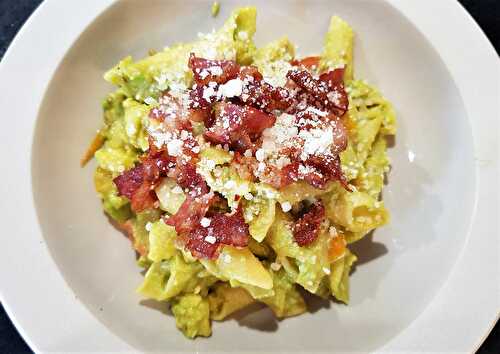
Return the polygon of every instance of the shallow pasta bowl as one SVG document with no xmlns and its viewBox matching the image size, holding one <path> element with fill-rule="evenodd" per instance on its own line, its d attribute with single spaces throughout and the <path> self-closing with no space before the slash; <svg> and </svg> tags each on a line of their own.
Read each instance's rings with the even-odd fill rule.
<svg viewBox="0 0 500 354">
<path fill-rule="evenodd" d="M 3 227 L 2 302 L 29 345 L 38 352 L 101 351 L 246 352 L 414 352 L 431 351 L 472 352 L 487 334 L 499 311 L 498 148 L 498 58 L 484 35 L 458 3 L 446 0 L 433 3 L 433 17 L 423 2 L 397 1 L 254 1 L 258 9 L 257 41 L 259 45 L 286 33 L 298 46 L 301 55 L 319 52 L 330 15 L 340 15 L 356 30 L 355 61 L 356 75 L 375 84 L 394 103 L 400 128 L 391 155 L 393 168 L 384 196 L 392 215 L 391 224 L 355 246 L 361 261 L 352 277 L 351 304 L 314 308 L 310 314 L 278 322 L 264 309 L 216 325 L 212 338 L 188 342 L 177 331 L 172 317 L 153 308 L 133 291 L 142 280 L 129 245 L 105 219 L 92 185 L 92 168 L 80 169 L 79 160 L 101 119 L 100 100 L 111 89 L 102 79 L 102 73 L 126 55 L 143 56 L 149 49 L 191 39 L 198 33 L 217 28 L 238 2 L 223 2 L 221 14 L 215 20 L 209 16 L 211 3 L 194 1 L 132 1 L 92 0 L 84 2 L 49 0 L 41 5 L 13 42 L 0 67 L 0 99 L 5 125 L 0 134 L 4 152 L 1 211 Z"/>
</svg>

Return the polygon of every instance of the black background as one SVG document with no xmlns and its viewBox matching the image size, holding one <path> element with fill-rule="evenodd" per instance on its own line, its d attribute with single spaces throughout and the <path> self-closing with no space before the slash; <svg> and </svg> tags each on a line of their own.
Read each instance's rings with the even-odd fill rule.
<svg viewBox="0 0 500 354">
<path fill-rule="evenodd" d="M 22 25 L 34 10 L 41 2 L 41 0 L 0 0 L 0 58 L 5 53 L 6 49 L 13 38 Z M 494 0 L 458 0 L 469 12 L 479 24 L 493 44 L 498 53 L 500 49 L 500 1 Z M 0 305 L 0 353 L 33 353 L 20 336 Z M 487 339 L 477 353 L 480 354 L 500 354 L 500 324 L 497 324 Z M 430 0 L 424 0 L 430 2 Z"/>
</svg>

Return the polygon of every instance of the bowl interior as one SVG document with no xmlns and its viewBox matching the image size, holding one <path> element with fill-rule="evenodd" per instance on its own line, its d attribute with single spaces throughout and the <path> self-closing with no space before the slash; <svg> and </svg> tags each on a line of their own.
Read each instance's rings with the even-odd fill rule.
<svg viewBox="0 0 500 354">
<path fill-rule="evenodd" d="M 239 348 L 252 352 L 262 350 L 301 351 L 369 351 L 380 347 L 401 331 L 425 309 L 447 278 L 466 240 L 475 194 L 472 139 L 463 102 L 444 64 L 436 52 L 414 26 L 396 10 L 382 1 L 255 1 L 258 8 L 258 45 L 286 34 L 299 48 L 299 55 L 319 53 L 330 15 L 336 14 L 348 21 L 356 31 L 355 58 L 355 75 L 376 85 L 394 105 L 398 116 L 399 129 L 395 145 L 390 152 L 393 168 L 383 196 L 392 214 L 392 223 L 351 247 L 360 259 L 352 278 L 350 306 L 312 301 L 310 314 L 277 322 L 267 309 L 254 308 L 227 321 L 214 324 L 214 335 L 208 340 L 187 341 L 183 339 L 165 305 L 142 300 L 134 291 L 142 279 L 128 240 L 112 227 L 103 213 L 92 183 L 93 165 L 80 169 L 79 160 L 92 136 L 101 123 L 101 100 L 112 88 L 102 78 L 102 73 L 128 54 L 140 59 L 151 48 L 160 49 L 175 42 L 193 40 L 197 34 L 219 27 L 237 2 L 225 2 L 217 19 L 210 17 L 210 2 L 176 0 L 137 2 L 131 0 L 118 2 L 95 20 L 79 37 L 60 65 L 49 86 L 39 114 L 33 148 L 33 174 L 34 196 L 45 239 L 53 257 L 67 282 L 84 305 L 112 331 L 139 350 L 228 351 Z"/>
</svg>

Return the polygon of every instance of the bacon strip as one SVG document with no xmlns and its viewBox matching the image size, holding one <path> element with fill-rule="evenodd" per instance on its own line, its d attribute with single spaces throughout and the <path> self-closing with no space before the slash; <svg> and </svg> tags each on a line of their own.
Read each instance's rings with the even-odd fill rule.
<svg viewBox="0 0 500 354">
<path fill-rule="evenodd" d="M 152 207 L 157 199 L 156 195 L 152 189 L 154 188 L 154 184 L 144 178 L 146 169 L 144 164 L 140 164 L 133 168 L 125 172 L 113 180 L 118 190 L 118 195 L 127 197 L 130 200 L 132 211 L 139 212 Z"/>
<path fill-rule="evenodd" d="M 206 227 L 200 225 L 188 234 L 186 244 L 186 248 L 190 250 L 196 257 L 212 259 L 217 258 L 218 249 L 220 245 L 231 245 L 237 247 L 246 247 L 248 244 L 249 233 L 248 226 L 244 221 L 241 208 L 233 215 L 218 213 L 212 216 L 210 220 L 210 225 Z"/>
<path fill-rule="evenodd" d="M 212 60 L 196 57 L 194 53 L 191 53 L 188 64 L 194 75 L 195 82 L 199 85 L 205 85 L 212 81 L 221 84 L 237 77 L 241 67 L 234 61 L 230 60 Z"/>
<path fill-rule="evenodd" d="M 275 110 L 285 110 L 294 105 L 296 102 L 293 92 L 283 87 L 275 87 L 264 81 L 262 76 L 255 67 L 246 67 L 240 71 L 239 78 L 246 83 L 242 93 L 239 98 L 242 102 L 269 113 Z"/>
<path fill-rule="evenodd" d="M 294 228 L 293 235 L 296 242 L 301 246 L 305 246 L 309 245 L 314 242 L 317 238 L 319 234 L 320 228 L 322 223 L 325 219 L 325 211 L 324 207 L 321 202 L 315 202 L 311 207 L 309 211 L 305 214 L 295 223 Z"/>
<path fill-rule="evenodd" d="M 139 212 L 152 207 L 157 200 L 157 196 L 154 192 L 154 188 L 160 183 L 162 178 L 166 176 L 175 166 L 175 161 L 172 157 L 168 156 L 164 150 L 158 149 L 152 145 L 148 155 L 142 159 L 142 162 L 138 164 L 133 168 L 124 172 L 113 180 L 118 190 L 118 195 L 124 196 L 129 199 L 131 203 L 131 207 L 134 212 Z"/>
<path fill-rule="evenodd" d="M 289 63 L 293 66 L 298 66 L 303 67 L 310 70 L 311 69 L 317 68 L 319 66 L 320 58 L 319 56 L 309 56 L 311 57 L 306 57 L 302 59 L 298 60 L 293 60 Z"/>
<path fill-rule="evenodd" d="M 144 181 L 144 168 L 143 164 L 140 164 L 135 167 L 123 173 L 117 177 L 113 180 L 118 190 L 118 195 L 126 197 L 131 200 L 134 194 L 140 187 Z"/>
<path fill-rule="evenodd" d="M 215 105 L 214 114 L 214 120 L 213 125 L 209 127 L 203 136 L 209 141 L 216 144 L 230 144 L 235 150 L 243 152 L 247 149 L 252 148 L 252 142 L 258 138 L 264 129 L 271 127 L 274 123 L 276 118 L 272 115 L 268 114 L 249 106 L 243 106 L 228 102 L 220 102 Z"/>
<path fill-rule="evenodd" d="M 188 233 L 195 229 L 199 224 L 200 220 L 204 217 L 210 206 L 214 198 L 214 193 L 212 192 L 199 196 L 195 196 L 188 194 L 185 200 L 175 215 L 169 217 L 164 221 L 168 225 L 174 226 L 178 234 L 183 234 Z"/>
<path fill-rule="evenodd" d="M 338 112 L 341 117 L 348 110 L 348 100 L 347 95 L 344 89 L 343 81 L 342 81 L 344 69 L 338 69 L 322 74 L 319 79 L 315 79 L 307 70 L 294 69 L 287 72 L 287 78 L 295 82 L 295 84 L 312 96 L 322 105 L 330 110 Z"/>
</svg>

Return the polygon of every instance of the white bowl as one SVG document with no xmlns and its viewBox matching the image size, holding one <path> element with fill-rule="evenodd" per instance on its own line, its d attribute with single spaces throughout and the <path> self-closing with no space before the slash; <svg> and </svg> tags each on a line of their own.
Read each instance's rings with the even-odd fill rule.
<svg viewBox="0 0 500 354">
<path fill-rule="evenodd" d="M 126 55 L 144 56 L 149 49 L 195 38 L 197 32 L 206 32 L 219 26 L 238 2 L 224 1 L 218 18 L 210 18 L 210 2 L 174 0 L 170 1 L 131 1 L 94 0 L 83 2 L 48 0 L 35 12 L 11 46 L 0 67 L 0 103 L 4 124 L 0 134 L 4 153 L 1 214 L 3 228 L 2 303 L 30 346 L 38 352 L 67 351 L 312 352 L 370 352 L 471 351 L 478 346 L 492 325 L 499 310 L 498 145 L 499 109 L 498 58 L 482 32 L 456 1 L 446 0 L 433 2 L 432 8 L 420 1 L 254 1 L 258 9 L 257 43 L 261 44 L 286 34 L 297 44 L 301 55 L 319 52 L 330 15 L 336 14 L 347 20 L 356 31 L 355 75 L 375 84 L 396 107 L 399 127 L 395 147 L 390 151 L 393 167 L 384 197 L 392 214 L 392 224 L 352 247 L 361 259 L 352 277 L 351 305 L 316 303 L 313 313 L 277 322 L 267 310 L 249 311 L 233 320 L 215 324 L 213 337 L 189 342 L 176 330 L 173 317 L 166 313 L 166 306 L 143 300 L 133 291 L 142 280 L 128 241 L 113 228 L 103 214 L 92 184 L 93 165 L 81 170 L 78 161 L 101 120 L 100 101 L 112 88 L 102 80 L 102 73 Z"/>
</svg>

